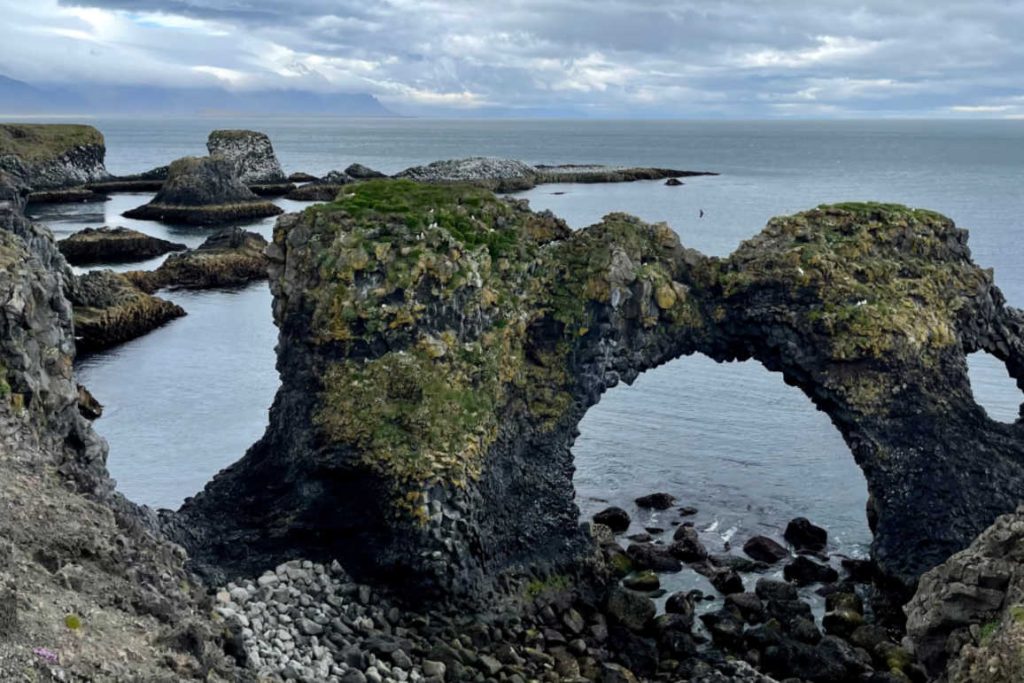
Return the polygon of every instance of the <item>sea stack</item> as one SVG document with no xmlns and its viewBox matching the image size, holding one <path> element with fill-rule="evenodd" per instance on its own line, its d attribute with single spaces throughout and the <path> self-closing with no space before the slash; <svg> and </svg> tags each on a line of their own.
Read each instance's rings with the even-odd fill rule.
<svg viewBox="0 0 1024 683">
<path fill-rule="evenodd" d="M 24 180 L 33 191 L 63 189 L 105 180 L 110 177 L 104 165 L 105 145 L 103 135 L 93 126 L 58 124 L 0 124 L 0 169 Z"/>
<path fill-rule="evenodd" d="M 268 136 L 261 132 L 246 130 L 215 130 L 208 137 L 207 148 L 211 156 L 221 156 L 231 161 L 240 180 L 247 185 L 271 185 L 286 184 L 288 181 L 274 152 L 272 144 Z"/>
<path fill-rule="evenodd" d="M 282 209 L 254 194 L 238 177 L 234 163 L 228 159 L 220 156 L 205 157 L 186 157 L 173 162 L 169 167 L 167 180 L 160 191 L 150 203 L 127 212 L 123 215 L 130 218 L 196 225 L 213 225 L 277 215 L 283 213 Z"/>
</svg>

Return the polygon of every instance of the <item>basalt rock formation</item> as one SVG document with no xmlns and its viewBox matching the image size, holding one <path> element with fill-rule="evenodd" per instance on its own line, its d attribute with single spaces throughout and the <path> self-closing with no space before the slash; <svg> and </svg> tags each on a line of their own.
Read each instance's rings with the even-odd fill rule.
<svg viewBox="0 0 1024 683">
<path fill-rule="evenodd" d="M 174 251 L 181 251 L 187 249 L 186 244 L 174 243 L 123 227 L 102 227 L 100 228 L 87 228 L 59 242 L 58 247 L 70 264 L 79 266 L 101 263 L 122 263 L 147 260 Z"/>
<path fill-rule="evenodd" d="M 1014 512 L 1000 517 L 969 546 L 923 576 L 914 597 L 906 606 L 908 640 L 933 679 L 953 683 L 1007 683 L 1024 679 L 1024 526 L 1024 506 Z"/>
<path fill-rule="evenodd" d="M 106 270 L 90 272 L 76 278 L 69 289 L 68 295 L 74 307 L 74 324 L 77 348 L 81 351 L 95 352 L 112 347 L 143 335 L 187 313 L 180 306 L 142 291 L 124 274 Z"/>
<path fill-rule="evenodd" d="M 221 156 L 231 161 L 240 180 L 247 185 L 282 185 L 287 183 L 287 179 L 276 157 L 269 137 L 263 133 L 246 130 L 216 130 L 210 133 L 207 144 L 207 148 L 211 156 Z"/>
<path fill-rule="evenodd" d="M 150 293 L 162 288 L 204 289 L 223 287 L 237 287 L 254 281 L 266 279 L 268 263 L 264 251 L 269 244 L 261 235 L 235 227 L 224 230 L 210 237 L 199 248 L 171 255 L 153 272 L 137 271 L 126 273 L 127 277 L 142 290 Z"/>
<path fill-rule="evenodd" d="M 394 177 L 438 184 L 466 183 L 498 192 L 511 192 L 527 190 L 544 183 L 605 183 L 628 182 L 715 174 L 710 172 L 638 167 L 615 167 L 600 165 L 581 165 L 573 164 L 553 166 L 540 165 L 532 166 L 521 161 L 480 157 L 465 159 L 440 161 L 424 166 L 413 167 L 399 173 Z"/>
<path fill-rule="evenodd" d="M 904 587 L 966 545 L 999 514 L 1015 508 L 1024 482 L 1023 426 L 995 423 L 972 399 L 965 354 L 984 349 L 1005 360 L 1012 375 L 1024 383 L 1021 312 L 1007 308 L 989 273 L 971 262 L 964 232 L 939 214 L 892 205 L 852 204 L 829 206 L 775 220 L 727 259 L 709 258 L 682 246 L 673 230 L 617 213 L 574 233 L 559 220 L 466 186 L 434 186 L 402 181 L 371 181 L 355 185 L 335 202 L 280 219 L 269 251 L 281 381 L 267 433 L 243 459 L 220 474 L 167 524 L 207 571 L 237 574 L 289 557 L 338 557 L 355 575 L 388 579 L 421 600 L 432 594 L 483 596 L 506 571 L 569 566 L 590 546 L 573 500 L 571 447 L 583 415 L 606 389 L 680 356 L 701 352 L 719 361 L 755 359 L 803 390 L 840 430 L 866 477 L 877 522 L 872 550 L 883 574 Z"/>
<path fill-rule="evenodd" d="M 176 223 L 211 225 L 276 215 L 284 212 L 272 203 L 261 199 L 246 187 L 236 174 L 235 165 L 229 160 L 218 156 L 208 157 L 187 157 L 174 162 L 169 166 L 168 178 L 161 189 L 150 203 L 124 213 L 125 217 Z"/>
<path fill-rule="evenodd" d="M 104 138 L 98 130 L 90 126 L 57 124 L 0 124 L 0 169 L 20 178 L 34 191 L 59 189 L 78 186 L 107 179 L 109 175 L 104 166 L 105 148 Z"/>
<path fill-rule="evenodd" d="M 22 213 L 27 188 L 0 171 L 0 497 L 0 680 L 8 681 L 103 680 L 235 680 L 233 663 L 227 660 L 220 644 L 224 629 L 205 618 L 210 603 L 184 566 L 184 553 L 155 533 L 150 515 L 117 496 L 106 468 L 107 447 L 83 415 L 97 407 L 81 405 L 85 395 L 75 381 L 72 309 L 65 293 L 72 284 L 71 274 L 48 229 L 27 220 Z"/>
</svg>

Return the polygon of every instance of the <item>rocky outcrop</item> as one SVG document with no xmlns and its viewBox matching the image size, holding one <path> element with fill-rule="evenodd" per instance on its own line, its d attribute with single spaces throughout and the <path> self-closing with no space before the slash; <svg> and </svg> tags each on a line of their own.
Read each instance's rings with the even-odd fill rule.
<svg viewBox="0 0 1024 683">
<path fill-rule="evenodd" d="M 153 237 L 141 232 L 122 227 L 113 228 L 102 227 L 100 228 L 87 228 L 59 242 L 58 247 L 70 264 L 80 266 L 101 263 L 122 263 L 147 260 L 174 251 L 181 251 L 187 249 L 186 245 Z"/>
<path fill-rule="evenodd" d="M 72 187 L 103 180 L 109 177 L 104 165 L 105 149 L 104 138 L 100 132 L 91 126 L 62 124 L 0 124 L 0 169 L 20 178 L 34 191 L 49 190 Z"/>
<path fill-rule="evenodd" d="M 109 197 L 103 194 L 84 187 L 73 187 L 75 188 L 35 191 L 28 196 L 28 203 L 33 204 L 74 203 L 98 203 L 108 201 Z"/>
<path fill-rule="evenodd" d="M 89 272 L 76 278 L 69 295 L 74 307 L 74 326 L 77 346 L 80 351 L 94 352 L 109 348 L 143 335 L 187 313 L 179 306 L 141 291 L 126 275 L 107 270 Z"/>
<path fill-rule="evenodd" d="M 353 179 L 361 180 L 378 179 L 387 177 L 385 173 L 380 172 L 358 163 L 353 163 L 345 169 L 344 174 Z"/>
<path fill-rule="evenodd" d="M 238 178 L 247 185 L 282 185 L 288 182 L 274 152 L 270 139 L 266 134 L 247 130 L 216 130 L 210 133 L 207 144 L 207 148 L 211 156 L 221 156 L 229 160 L 234 166 Z"/>
<path fill-rule="evenodd" d="M 292 554 L 337 555 L 357 576 L 391 576 L 422 599 L 435 592 L 481 596 L 504 571 L 571 564 L 587 545 L 573 500 L 571 447 L 579 421 L 607 388 L 682 355 L 702 353 L 721 361 L 756 359 L 804 391 L 836 423 L 865 475 L 877 521 L 872 549 L 882 573 L 898 585 L 911 586 L 920 574 L 965 546 L 1000 513 L 1015 507 L 1024 479 L 1022 426 L 991 422 L 970 394 L 965 355 L 982 348 L 1004 359 L 1019 382 L 1024 378 L 1021 314 L 1006 306 L 989 273 L 971 262 L 964 232 L 938 214 L 891 205 L 853 204 L 825 207 L 774 221 L 727 259 L 708 258 L 681 246 L 672 229 L 615 213 L 599 224 L 573 233 L 551 215 L 536 214 L 477 189 L 383 181 L 356 184 L 330 208 L 280 219 L 269 254 L 282 383 L 265 437 L 181 510 L 182 539 L 209 568 L 234 572 Z"/>
<path fill-rule="evenodd" d="M 527 190 L 544 183 L 608 183 L 663 179 L 702 175 L 716 175 L 709 172 L 637 167 L 614 167 L 598 165 L 587 165 L 531 166 L 521 161 L 480 157 L 466 159 L 441 161 L 424 166 L 412 167 L 394 176 L 427 183 L 444 184 L 465 183 L 499 192 L 511 192 Z"/>
<path fill-rule="evenodd" d="M 331 202 L 337 197 L 343 186 L 356 181 L 344 172 L 332 171 L 318 180 L 301 186 L 285 195 L 286 198 L 295 201 Z"/>
<path fill-rule="evenodd" d="M 1013 513 L 1001 516 L 969 546 L 923 576 L 912 600 L 906 605 L 908 642 L 926 667 L 933 680 L 955 683 L 1007 683 L 1024 679 L 1024 518 L 1024 506 Z"/>
<path fill-rule="evenodd" d="M 152 292 L 162 288 L 203 289 L 225 287 L 237 287 L 254 281 L 266 279 L 268 263 L 264 251 L 269 244 L 261 235 L 238 228 L 229 228 L 210 237 L 198 248 L 169 256 L 157 270 L 150 272 L 138 271 L 127 273 L 127 277 L 143 291 Z"/>
<path fill-rule="evenodd" d="M 138 192 L 156 192 L 160 190 L 168 174 L 169 166 L 161 166 L 142 173 L 126 176 L 112 177 L 104 181 L 89 183 L 87 188 L 97 193 Z"/>
<path fill-rule="evenodd" d="M 210 225 L 277 215 L 284 211 L 268 201 L 262 200 L 247 188 L 235 173 L 235 167 L 231 161 L 221 157 L 187 157 L 173 162 L 169 168 L 168 179 L 150 203 L 124 213 L 125 217 L 176 223 Z"/>
<path fill-rule="evenodd" d="M 21 212 L 25 190 L 0 172 L 0 498 L 4 506 L 0 528 L 0 680 L 235 680 L 236 669 L 222 649 L 226 630 L 205 618 L 210 605 L 185 568 L 182 550 L 155 535 L 149 515 L 118 497 L 105 466 L 107 447 L 82 414 L 96 407 L 83 406 L 72 363 L 75 351 L 71 305 L 65 295 L 72 277 L 48 230 L 27 220 Z"/>
</svg>

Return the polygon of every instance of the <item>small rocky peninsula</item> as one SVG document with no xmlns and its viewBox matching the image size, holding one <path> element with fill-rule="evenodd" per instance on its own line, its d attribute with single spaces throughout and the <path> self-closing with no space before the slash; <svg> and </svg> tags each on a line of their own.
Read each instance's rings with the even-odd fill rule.
<svg viewBox="0 0 1024 683">
<path fill-rule="evenodd" d="M 271 244 L 237 226 L 213 233 L 200 248 L 174 252 L 153 272 L 74 274 L 48 229 L 25 218 L 26 201 L 39 186 L 20 158 L 0 172 L 0 521 L 0 680 L 398 683 L 566 681 L 730 683 L 1007 683 L 1021 679 L 1024 590 L 1024 423 L 996 423 L 973 401 L 964 356 L 982 350 L 1000 359 L 1024 389 L 1024 313 L 1007 306 L 990 273 L 973 264 L 964 231 L 939 214 L 895 205 L 838 203 L 775 219 L 727 258 L 710 258 L 684 246 L 671 228 L 618 213 L 577 232 L 553 215 L 491 192 L 517 186 L 527 175 L 444 176 L 390 180 L 358 167 L 324 178 L 335 185 L 327 201 L 278 219 Z M 658 491 L 581 523 L 572 485 L 572 447 L 580 420 L 608 388 L 679 356 L 698 353 L 720 360 L 755 359 L 803 390 L 840 430 L 869 485 L 872 558 L 837 558 L 827 529 L 799 516 L 782 529 L 719 549 L 704 545 L 684 491 Z M 107 446 L 91 427 L 103 410 L 75 380 L 75 353 L 103 348 L 182 312 L 150 293 L 163 288 L 233 286 L 266 277 L 272 290 L 280 384 L 265 436 L 177 511 L 140 508 L 118 495 L 106 469 Z M 184 208 L 215 207 L 249 189 L 240 179 L 247 167 L 217 155 L 170 165 L 165 199 L 190 186 Z M 515 168 L 532 177 L 624 180 L 676 177 L 658 169 Z M 664 594 L 662 578 L 685 569 L 707 578 L 708 589 Z M 116 235 L 82 236 L 117 251 Z M 652 510 L 664 524 L 643 523 Z"/>
</svg>

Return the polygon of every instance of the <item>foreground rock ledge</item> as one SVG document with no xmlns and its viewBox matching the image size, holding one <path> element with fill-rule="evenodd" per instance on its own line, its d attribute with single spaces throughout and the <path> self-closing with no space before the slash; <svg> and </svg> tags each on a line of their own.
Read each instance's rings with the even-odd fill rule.
<svg viewBox="0 0 1024 683">
<path fill-rule="evenodd" d="M 269 253 L 281 383 L 265 437 L 166 522 L 204 570 L 216 574 L 254 573 L 280 559 L 338 557 L 355 576 L 393 583 L 420 600 L 433 595 L 483 597 L 503 573 L 570 567 L 589 545 L 573 500 L 571 450 L 578 423 L 606 389 L 680 356 L 701 352 L 719 361 L 756 359 L 804 391 L 840 430 L 867 479 L 876 526 L 873 553 L 884 573 L 902 587 L 967 544 L 999 514 L 1014 509 L 1024 485 L 1023 426 L 992 422 L 974 401 L 968 381 L 965 354 L 984 349 L 1003 360 L 1020 385 L 1024 380 L 1021 312 L 1007 307 L 990 274 L 972 263 L 964 232 L 939 214 L 892 205 L 843 204 L 776 219 L 727 259 L 709 258 L 682 246 L 673 230 L 618 213 L 575 233 L 549 213 L 540 214 L 476 188 L 420 185 L 409 181 L 373 181 L 353 186 L 338 201 L 279 219 Z"/>
</svg>

